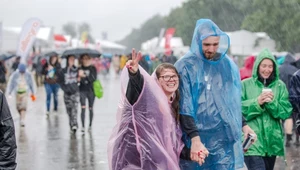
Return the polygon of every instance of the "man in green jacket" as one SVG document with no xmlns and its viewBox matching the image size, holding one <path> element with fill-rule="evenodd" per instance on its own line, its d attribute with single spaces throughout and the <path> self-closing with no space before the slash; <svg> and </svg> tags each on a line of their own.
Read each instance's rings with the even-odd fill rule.
<svg viewBox="0 0 300 170">
<path fill-rule="evenodd" d="M 280 121 L 289 118 L 292 112 L 292 107 L 288 99 L 288 92 L 286 86 L 279 78 L 279 72 L 277 64 L 273 56 L 269 50 L 265 49 L 258 56 L 255 62 L 253 70 L 252 77 L 242 81 L 242 112 L 249 126 L 254 130 L 257 135 L 258 140 L 253 144 L 245 154 L 245 162 L 249 170 L 273 170 L 277 156 L 284 156 L 284 139 L 282 127 Z"/>
</svg>

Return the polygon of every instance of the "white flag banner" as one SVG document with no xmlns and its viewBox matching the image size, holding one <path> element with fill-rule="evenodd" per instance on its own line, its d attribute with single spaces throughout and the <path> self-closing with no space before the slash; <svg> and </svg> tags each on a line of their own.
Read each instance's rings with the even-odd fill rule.
<svg viewBox="0 0 300 170">
<path fill-rule="evenodd" d="M 3 38 L 3 25 L 1 21 L 0 23 L 0 52 L 2 52 Z"/>
<path fill-rule="evenodd" d="M 21 32 L 19 36 L 19 40 L 17 48 L 17 55 L 21 57 L 21 63 L 26 63 L 26 58 L 28 54 L 30 49 L 31 49 L 37 34 L 41 26 L 42 22 L 40 19 L 36 18 L 29 18 L 24 24 L 22 28 Z"/>
</svg>

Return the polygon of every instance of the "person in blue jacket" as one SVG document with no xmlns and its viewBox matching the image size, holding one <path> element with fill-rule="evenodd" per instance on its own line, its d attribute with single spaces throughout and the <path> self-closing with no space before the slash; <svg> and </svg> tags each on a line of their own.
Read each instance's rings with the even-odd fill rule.
<svg viewBox="0 0 300 170">
<path fill-rule="evenodd" d="M 195 28 L 190 51 L 174 64 L 180 74 L 180 84 L 179 88 L 180 94 L 180 120 L 182 129 L 184 133 L 182 139 L 187 147 L 191 149 L 191 161 L 187 160 L 181 160 L 180 165 L 181 169 L 186 170 L 198 170 L 202 169 L 217 170 L 223 169 L 230 170 L 238 169 L 243 167 L 242 133 L 241 90 L 241 85 L 239 71 L 236 65 L 226 54 L 230 45 L 230 41 L 228 35 L 219 29 L 219 27 L 212 21 L 208 19 L 199 19 Z M 205 162 L 202 166 L 192 161 L 196 161 L 198 152 L 205 149 L 208 149 L 209 155 L 205 160 Z"/>
</svg>

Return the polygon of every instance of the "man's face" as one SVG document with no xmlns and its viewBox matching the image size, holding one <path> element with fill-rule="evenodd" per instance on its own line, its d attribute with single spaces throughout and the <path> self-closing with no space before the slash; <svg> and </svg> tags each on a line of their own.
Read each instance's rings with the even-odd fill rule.
<svg viewBox="0 0 300 170">
<path fill-rule="evenodd" d="M 220 37 L 214 36 L 210 36 L 208 37 L 202 41 L 202 49 L 204 54 L 206 58 L 210 60 L 211 59 L 214 57 L 219 47 L 219 43 Z"/>
</svg>

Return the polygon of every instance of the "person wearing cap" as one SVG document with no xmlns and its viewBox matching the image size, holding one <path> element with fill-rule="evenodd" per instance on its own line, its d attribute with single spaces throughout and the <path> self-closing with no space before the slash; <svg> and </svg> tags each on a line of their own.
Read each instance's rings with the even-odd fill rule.
<svg viewBox="0 0 300 170">
<path fill-rule="evenodd" d="M 30 72 L 26 70 L 26 65 L 22 63 L 18 64 L 18 69 L 14 72 L 12 74 L 8 83 L 8 87 L 7 91 L 10 97 L 14 91 L 16 94 L 16 103 L 17 111 L 19 112 L 20 116 L 20 124 L 21 126 L 25 126 L 25 113 L 27 109 L 28 94 L 31 94 L 31 97 L 34 102 L 35 98 L 35 83 L 33 78 Z"/>
</svg>

